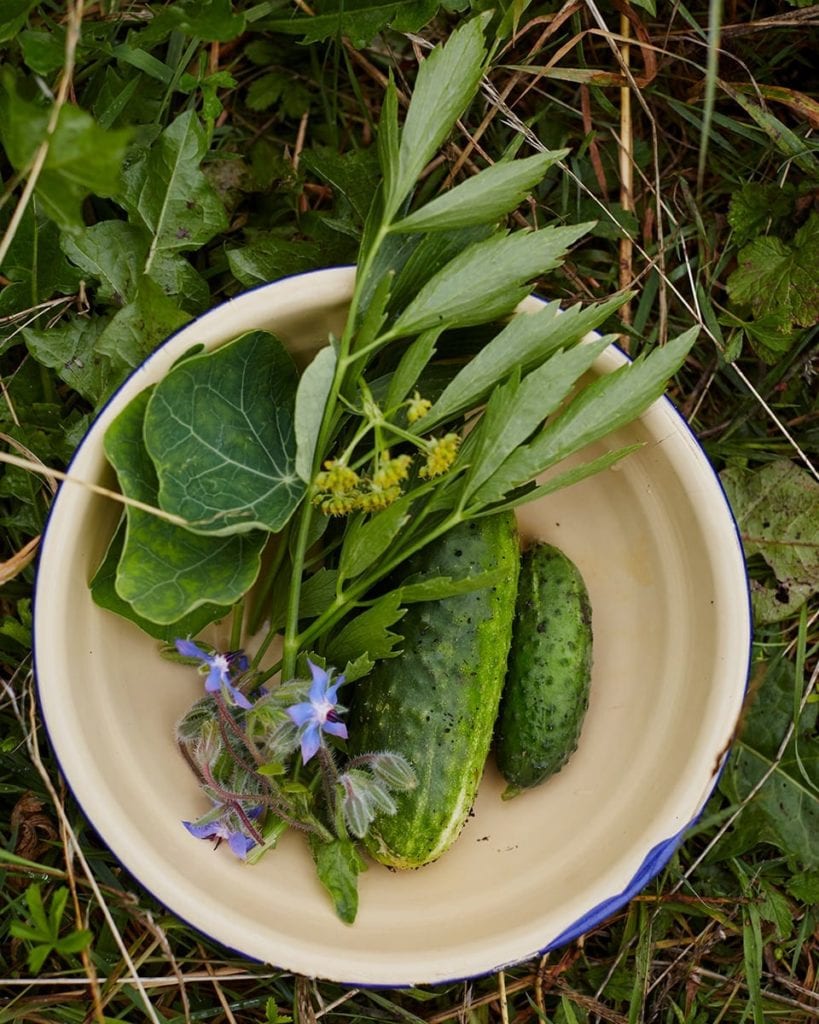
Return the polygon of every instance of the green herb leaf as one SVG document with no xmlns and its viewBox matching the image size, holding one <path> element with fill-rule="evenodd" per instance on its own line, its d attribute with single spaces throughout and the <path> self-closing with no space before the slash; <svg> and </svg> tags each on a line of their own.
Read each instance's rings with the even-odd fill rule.
<svg viewBox="0 0 819 1024">
<path fill-rule="evenodd" d="M 504 329 L 465 366 L 445 389 L 421 424 L 426 431 L 462 412 L 472 409 L 489 395 L 498 380 L 502 380 L 516 366 L 525 374 L 560 349 L 573 345 L 603 322 L 622 305 L 628 296 L 617 296 L 605 302 L 584 308 L 578 305 L 561 312 L 557 302 L 550 303 L 536 313 L 515 316 Z"/>
<path fill-rule="evenodd" d="M 299 610 L 299 619 L 305 619 L 314 618 L 323 613 L 336 596 L 336 590 L 340 572 L 334 569 L 321 568 L 303 582 L 300 595 Z"/>
<path fill-rule="evenodd" d="M 161 625 L 137 614 L 133 607 L 118 595 L 115 584 L 117 569 L 122 553 L 125 537 L 125 527 L 124 522 L 114 535 L 103 561 L 94 576 L 90 585 L 92 597 L 97 605 L 131 621 L 147 634 L 169 644 L 179 637 L 195 637 L 209 624 L 230 615 L 230 607 L 204 604 L 193 610 L 189 615 L 169 624 Z"/>
<path fill-rule="evenodd" d="M 404 400 L 435 353 L 435 347 L 441 332 L 436 328 L 422 333 L 409 345 L 402 356 L 398 366 L 391 377 L 384 404 L 385 410 L 391 410 Z"/>
<path fill-rule="evenodd" d="M 325 406 L 332 384 L 336 370 L 337 358 L 335 349 L 331 344 L 320 350 L 304 371 L 299 381 L 295 401 L 294 424 L 296 443 L 295 469 L 298 475 L 305 483 L 310 484 L 312 480 L 314 455 Z"/>
<path fill-rule="evenodd" d="M 287 522 L 304 495 L 305 485 L 295 472 L 296 444 L 293 419 L 297 377 L 293 361 L 280 341 L 268 332 L 256 331 L 244 335 L 210 353 L 193 357 L 176 366 L 156 387 L 145 418 L 145 443 L 158 473 L 160 507 L 186 519 L 197 533 L 226 534 L 260 528 L 277 532 Z"/>
<path fill-rule="evenodd" d="M 588 370 L 594 361 L 611 343 L 613 337 L 605 337 L 600 340 L 577 346 L 554 355 L 541 366 L 529 373 L 509 397 L 502 388 L 492 396 L 478 428 L 480 432 L 480 444 L 472 459 L 472 465 L 464 485 L 464 492 L 468 497 L 496 472 L 509 456 L 533 434 L 536 429 L 560 404 L 580 377 Z"/>
<path fill-rule="evenodd" d="M 498 162 L 445 193 L 391 226 L 391 231 L 402 232 L 447 230 L 495 221 L 516 208 L 542 179 L 550 166 L 567 155 L 569 150 L 542 153 L 523 159 Z"/>
<path fill-rule="evenodd" d="M 366 868 L 366 864 L 358 853 L 354 844 L 349 839 L 337 839 L 327 842 L 310 835 L 309 845 L 316 867 L 319 880 L 330 895 L 336 914 L 344 923 L 351 924 L 355 921 L 358 907 L 358 892 L 357 877 Z"/>
<path fill-rule="evenodd" d="M 508 458 L 501 467 L 474 495 L 474 501 L 489 505 L 503 498 L 506 493 L 532 479 L 549 467 L 629 422 L 644 411 L 652 402 L 661 396 L 668 380 L 681 366 L 698 333 L 698 328 L 693 328 L 642 358 L 611 373 L 600 376 L 579 393 L 559 415 L 528 445 L 521 447 Z"/>
<path fill-rule="evenodd" d="M 396 337 L 416 333 L 434 327 L 459 327 L 482 323 L 508 313 L 530 292 L 534 278 L 559 265 L 569 246 L 587 232 L 589 224 L 557 228 L 547 227 L 530 233 L 520 232 L 509 235 L 501 234 L 471 246 L 430 280 L 399 317 L 389 334 Z"/>
<path fill-rule="evenodd" d="M 146 226 L 152 237 L 144 269 L 148 273 L 158 254 L 198 248 L 218 233 L 227 229 L 228 223 L 223 203 L 199 168 L 208 148 L 207 136 L 194 111 L 187 111 L 178 117 L 163 132 L 149 150 L 130 166 L 124 176 L 123 202 L 133 222 Z"/>
<path fill-rule="evenodd" d="M 398 588 L 393 592 L 401 605 L 429 601 L 438 601 L 494 586 L 503 578 L 504 570 L 493 570 L 456 578 L 445 576 L 431 577 L 411 576 Z"/>
<path fill-rule="evenodd" d="M 769 224 L 793 221 L 796 188 L 788 183 L 747 182 L 737 191 L 731 195 L 728 213 L 728 221 L 733 231 L 735 244 L 742 246 L 769 230 Z"/>
<path fill-rule="evenodd" d="M 423 169 L 434 155 L 477 91 L 486 55 L 483 32 L 488 19 L 485 15 L 472 19 L 454 31 L 444 45 L 435 47 L 420 66 L 401 135 L 398 170 L 389 193 L 385 194 L 385 220 L 390 221 L 418 179 Z"/>
<path fill-rule="evenodd" d="M 780 314 L 801 327 L 811 326 L 819 320 L 819 280 L 815 271 L 819 263 L 819 215 L 811 213 L 809 219 L 796 234 L 791 246 L 775 236 L 759 237 L 742 249 L 738 256 L 738 268 L 728 277 L 727 286 L 731 300 L 741 307 L 749 308 L 757 319 L 768 314 Z"/>
<path fill-rule="evenodd" d="M 786 459 L 778 459 L 758 469 L 730 468 L 719 474 L 738 521 L 746 556 L 761 555 L 776 575 L 774 585 L 751 579 L 751 591 L 755 617 L 758 622 L 776 622 L 790 616 L 815 593 L 819 592 L 819 486 L 809 473 Z"/>
<path fill-rule="evenodd" d="M 260 531 L 227 537 L 200 536 L 132 506 L 126 506 L 126 534 L 115 582 L 117 595 L 131 605 L 137 614 L 158 624 L 171 624 L 206 604 L 231 605 L 240 599 L 255 581 L 260 568 L 260 554 L 267 536 Z M 158 485 L 154 467 L 143 442 L 143 427 L 152 388 L 139 393 L 106 430 L 104 445 L 107 458 L 116 469 L 123 495 L 156 506 Z"/>
<path fill-rule="evenodd" d="M 400 530 L 407 520 L 408 504 L 407 500 L 400 500 L 368 519 L 359 516 L 350 523 L 345 534 L 341 557 L 340 568 L 341 575 L 346 579 L 353 579 L 360 575 L 383 555 L 394 541 Z"/>
<path fill-rule="evenodd" d="M 332 664 L 344 664 L 367 654 L 373 661 L 396 656 L 399 652 L 394 649 L 404 638 L 388 628 L 396 623 L 404 616 L 406 609 L 400 606 L 400 597 L 396 590 L 379 599 L 373 606 L 358 614 L 346 623 L 337 635 L 330 640 L 327 649 L 328 662 Z"/>
<path fill-rule="evenodd" d="M 2 274 L 9 282 L 0 293 L 0 318 L 30 308 L 58 293 L 70 294 L 76 291 L 81 276 L 65 258 L 60 249 L 60 232 L 56 225 L 37 213 L 40 204 L 35 198 L 25 211 L 3 263 Z"/>
</svg>

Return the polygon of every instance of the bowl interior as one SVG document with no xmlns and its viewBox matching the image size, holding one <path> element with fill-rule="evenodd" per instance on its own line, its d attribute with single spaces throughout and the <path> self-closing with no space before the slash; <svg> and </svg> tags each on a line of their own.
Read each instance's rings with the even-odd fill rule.
<svg viewBox="0 0 819 1024">
<path fill-rule="evenodd" d="M 597 446 L 591 454 L 639 440 L 644 448 L 610 470 L 520 510 L 521 534 L 558 544 L 578 563 L 592 600 L 595 649 L 590 705 L 578 750 L 566 768 L 544 785 L 509 802 L 500 801 L 502 784 L 490 763 L 472 816 L 455 846 L 438 862 L 416 872 L 394 873 L 373 864 L 361 879 L 360 913 L 352 928 L 335 919 L 299 837 L 287 834 L 277 850 L 252 869 L 188 835 L 179 823 L 205 811 L 205 802 L 173 742 L 173 725 L 199 693 L 191 670 L 165 663 L 157 655 L 155 642 L 128 623 L 94 606 L 87 588 L 120 512 L 118 506 L 74 482 L 61 487 L 46 531 L 39 568 L 35 620 L 35 648 L 39 696 L 50 736 L 68 783 L 102 838 L 140 882 L 181 917 L 227 946 L 294 972 L 346 982 L 397 986 L 471 976 L 525 958 L 543 948 L 597 905 L 625 891 L 650 849 L 680 832 L 698 814 L 714 782 L 740 709 L 747 672 L 749 624 L 744 565 L 734 525 L 717 480 L 691 434 L 668 402 L 658 402 L 638 421 Z M 257 289 L 219 307 L 180 331 L 130 378 L 93 426 L 70 467 L 76 481 L 112 482 L 102 454 L 102 437 L 109 422 L 140 389 L 161 378 L 178 356 L 196 342 L 212 347 L 250 328 L 272 328 L 302 361 L 341 326 L 352 285 L 351 269 L 311 273 Z M 595 373 L 611 372 L 624 358 L 611 349 L 595 365 Z"/>
</svg>

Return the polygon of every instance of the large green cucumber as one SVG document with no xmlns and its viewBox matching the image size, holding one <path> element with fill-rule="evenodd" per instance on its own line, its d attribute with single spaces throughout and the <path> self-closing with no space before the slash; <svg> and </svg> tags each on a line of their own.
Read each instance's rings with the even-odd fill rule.
<svg viewBox="0 0 819 1024">
<path fill-rule="evenodd" d="M 540 543 L 529 548 L 522 557 L 512 647 L 497 729 L 496 763 L 509 785 L 505 798 L 537 784 L 561 768 L 576 748 L 588 702 L 591 672 L 592 648 L 591 608 L 588 593 L 579 570 L 569 558 L 555 547 Z"/>
<path fill-rule="evenodd" d="M 514 514 L 502 513 L 461 524 L 422 551 L 408 566 L 409 573 L 430 577 L 497 571 L 497 582 L 492 586 L 442 600 L 411 604 L 399 627 L 404 639 L 402 655 L 378 663 L 372 673 L 355 685 L 348 720 L 351 754 L 388 750 L 404 755 L 416 771 L 417 785 L 412 791 L 396 796 L 397 814 L 377 816 L 365 841 L 370 853 L 381 863 L 400 868 L 415 868 L 437 859 L 457 838 L 471 810 L 491 744 L 504 679 L 511 636 L 520 554 Z"/>
</svg>

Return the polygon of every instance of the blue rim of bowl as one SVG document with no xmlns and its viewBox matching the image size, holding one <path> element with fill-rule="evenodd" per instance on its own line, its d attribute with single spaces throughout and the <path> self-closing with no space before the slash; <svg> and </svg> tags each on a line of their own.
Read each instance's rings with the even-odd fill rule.
<svg viewBox="0 0 819 1024">
<path fill-rule="evenodd" d="M 708 800 L 715 790 L 730 754 L 729 747 L 696 814 L 681 830 L 651 848 L 626 887 L 618 893 L 599 902 L 545 945 L 511 962 L 497 965 L 475 973 L 427 982 L 403 980 L 395 984 L 331 980 L 335 983 L 374 990 L 390 990 L 425 984 L 444 985 L 487 976 L 566 945 L 601 924 L 620 909 L 661 872 L 683 841 L 686 833 L 700 818 Z M 744 692 L 747 693 L 752 653 L 753 622 L 747 564 L 739 527 L 719 476 L 711 464 L 702 445 L 682 415 L 664 394 L 660 399 L 678 421 L 680 426 L 694 443 L 704 465 L 716 482 L 734 531 L 745 577 L 749 644 L 746 658 Z M 35 568 L 32 609 L 32 662 L 36 695 L 46 733 L 56 762 L 72 796 L 88 822 L 97 832 L 93 817 L 87 813 L 62 765 L 57 746 L 53 740 L 46 713 L 40 696 L 37 667 L 37 602 L 40 562 L 39 556 Z M 127 384 L 167 345 L 178 335 L 218 308 L 214 307 L 188 321 L 162 341 L 126 378 L 101 407 L 76 449 L 66 468 L 67 475 L 99 419 Z M 189 927 L 209 940 L 253 963 L 265 962 L 209 934 L 191 922 L 158 896 L 123 864 L 126 869 L 151 898 L 166 908 Z M 288 276 L 247 289 L 231 297 L 224 305 L 275 284 L 327 270 L 351 270 L 350 266 L 322 268 Z M 40 547 L 42 551 L 62 487 L 61 483 L 44 522 Z M 612 346 L 630 363 L 630 357 L 614 342 Z M 289 972 L 292 968 L 270 965 Z M 107 847 L 106 839 L 98 832 Z"/>
</svg>

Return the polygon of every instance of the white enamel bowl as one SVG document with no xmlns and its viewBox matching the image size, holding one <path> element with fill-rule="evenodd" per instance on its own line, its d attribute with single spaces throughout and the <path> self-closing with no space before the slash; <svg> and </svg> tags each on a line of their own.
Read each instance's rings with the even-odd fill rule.
<svg viewBox="0 0 819 1024">
<path fill-rule="evenodd" d="M 589 586 L 593 610 L 595 654 L 590 706 L 578 750 L 567 767 L 544 785 L 510 802 L 500 801 L 501 783 L 489 765 L 473 814 L 459 840 L 440 861 L 419 871 L 394 873 L 374 864 L 361 878 L 359 920 L 350 928 L 335 918 L 299 837 L 288 834 L 277 851 L 251 869 L 228 852 L 192 838 L 179 823 L 204 811 L 203 797 L 173 742 L 173 724 L 200 692 L 195 673 L 160 660 L 153 641 L 127 622 L 94 606 L 87 588 L 119 515 L 119 506 L 75 483 L 64 484 L 57 495 L 42 545 L 35 609 L 36 674 L 44 719 L 65 778 L 100 836 L 137 880 L 182 919 L 229 947 L 292 972 L 361 985 L 403 986 L 480 975 L 568 940 L 607 916 L 658 872 L 712 791 L 740 710 L 747 674 L 750 633 L 744 560 L 732 517 L 716 476 L 689 430 L 668 401 L 660 400 L 635 424 L 595 447 L 594 454 L 638 440 L 645 446 L 617 467 L 522 509 L 521 534 L 557 543 L 577 562 Z M 251 328 L 272 328 L 302 361 L 342 325 L 353 282 L 352 269 L 332 269 L 294 277 L 246 293 L 195 320 L 160 347 L 114 396 L 82 442 L 69 470 L 74 480 L 112 484 L 101 445 L 106 427 L 136 393 L 162 377 L 179 355 L 198 342 L 211 348 Z M 612 348 L 599 359 L 594 372 L 611 372 L 625 358 Z M 538 309 L 538 300 L 528 299 L 521 311 Z"/>
</svg>

